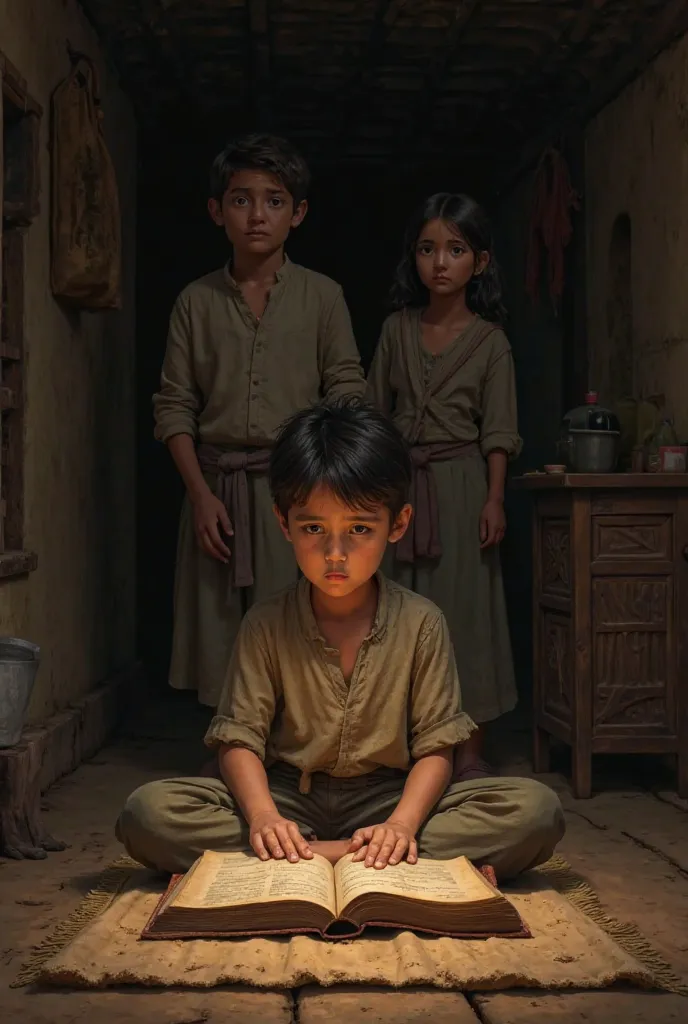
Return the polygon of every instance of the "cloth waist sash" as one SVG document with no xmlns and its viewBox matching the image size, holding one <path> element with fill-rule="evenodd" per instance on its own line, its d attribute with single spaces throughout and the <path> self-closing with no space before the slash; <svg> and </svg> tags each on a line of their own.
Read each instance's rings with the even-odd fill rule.
<svg viewBox="0 0 688 1024">
<path fill-rule="evenodd" d="M 456 458 L 472 456 L 480 453 L 479 445 L 475 442 L 438 443 L 411 446 L 412 472 L 411 493 L 410 498 L 413 509 L 413 514 L 408 530 L 398 543 L 396 549 L 396 557 L 400 562 L 412 563 L 421 558 L 440 559 L 442 552 L 439 521 L 439 507 L 436 483 L 431 464 L 435 462 L 452 460 Z"/>
<path fill-rule="evenodd" d="M 252 586 L 254 581 L 253 568 L 252 537 L 248 479 L 248 473 L 263 474 L 268 472 L 271 450 L 267 448 L 232 450 L 216 445 L 202 444 L 197 447 L 197 456 L 202 472 L 216 475 L 215 493 L 227 510 L 233 530 L 232 554 L 230 566 L 230 591 L 235 588 Z"/>
</svg>

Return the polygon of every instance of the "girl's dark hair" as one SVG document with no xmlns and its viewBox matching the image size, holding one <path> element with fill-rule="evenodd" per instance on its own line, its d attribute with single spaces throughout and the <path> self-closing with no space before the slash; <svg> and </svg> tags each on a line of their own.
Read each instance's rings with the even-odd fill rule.
<svg viewBox="0 0 688 1024">
<path fill-rule="evenodd" d="M 468 308 L 488 321 L 504 324 L 506 317 L 506 311 L 502 303 L 502 288 L 500 271 L 495 259 L 492 236 L 488 218 L 482 207 L 469 196 L 461 194 L 438 193 L 429 197 L 412 215 L 405 232 L 403 255 L 398 265 L 395 280 L 391 290 L 391 300 L 395 309 L 427 306 L 429 299 L 428 289 L 421 282 L 416 265 L 416 247 L 424 225 L 435 219 L 443 220 L 450 226 L 459 231 L 476 256 L 482 252 L 489 252 L 490 260 L 484 271 L 469 282 L 466 295 Z"/>
<path fill-rule="evenodd" d="M 230 142 L 214 160 L 210 174 L 210 196 L 221 203 L 233 175 L 241 170 L 258 170 L 266 172 L 277 178 L 292 197 L 296 207 L 307 197 L 310 181 L 310 172 L 304 159 L 291 143 L 280 137 L 264 134 L 251 134 Z"/>
<path fill-rule="evenodd" d="M 320 486 L 326 488 L 350 508 L 372 510 L 383 504 L 396 517 L 407 501 L 411 482 L 411 464 L 409 450 L 401 434 L 388 418 L 374 408 L 356 399 L 348 398 L 306 409 L 289 419 L 282 429 L 271 454 L 269 475 L 272 498 L 285 519 L 292 506 L 305 504 L 313 491 Z"/>
</svg>

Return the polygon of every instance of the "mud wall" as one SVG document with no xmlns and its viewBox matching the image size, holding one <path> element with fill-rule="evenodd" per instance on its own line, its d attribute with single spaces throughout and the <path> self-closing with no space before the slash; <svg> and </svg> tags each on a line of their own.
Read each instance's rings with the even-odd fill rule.
<svg viewBox="0 0 688 1024">
<path fill-rule="evenodd" d="M 688 291 L 685 280 L 688 252 L 688 36 L 658 57 L 650 67 L 589 124 L 586 136 L 586 187 L 588 330 L 590 351 L 590 385 L 597 387 L 607 400 L 616 400 L 631 391 L 635 398 L 664 393 L 669 411 L 674 417 L 681 440 L 688 437 Z"/>
<path fill-rule="evenodd" d="M 74 0 L 0 0 L 0 48 L 27 82 L 28 91 L 43 108 L 40 145 L 41 209 L 26 237 L 25 314 L 26 382 L 25 547 L 38 553 L 38 569 L 27 577 L 0 581 L 0 632 L 28 638 L 42 646 L 42 663 L 30 708 L 30 720 L 39 720 L 78 697 L 135 659 L 135 532 L 134 323 L 136 131 L 132 110 L 110 68 L 106 65 L 96 37 Z M 49 283 L 50 162 L 48 148 L 51 92 L 69 71 L 66 43 L 92 57 L 99 64 L 105 131 L 117 173 L 123 217 L 124 273 L 124 305 L 122 311 L 103 314 L 66 313 L 52 298 Z"/>
</svg>

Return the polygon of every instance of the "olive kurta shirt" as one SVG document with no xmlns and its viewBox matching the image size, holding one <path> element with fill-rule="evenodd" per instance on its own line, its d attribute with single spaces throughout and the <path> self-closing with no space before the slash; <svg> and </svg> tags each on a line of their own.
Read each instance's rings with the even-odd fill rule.
<svg viewBox="0 0 688 1024">
<path fill-rule="evenodd" d="M 357 828 L 383 821 L 395 813 L 413 760 L 466 739 L 476 726 L 462 710 L 458 679 L 445 619 L 433 604 L 378 574 L 379 596 L 377 615 L 347 685 L 341 672 L 337 652 L 329 649 L 319 632 L 310 604 L 310 584 L 305 580 L 247 612 L 237 640 L 217 714 L 205 737 L 211 748 L 223 742 L 249 749 L 268 762 L 268 786 L 280 814 L 295 821 L 307 839 L 349 839 Z M 505 879 L 549 859 L 565 828 L 558 796 L 535 780 L 497 777 L 450 785 L 418 832 L 419 852 L 425 857 L 444 859 L 464 855 L 478 864 L 488 863 Z M 250 850 L 249 827 L 222 779 L 194 777 L 149 782 L 131 794 L 117 822 L 116 833 L 132 857 L 153 869 L 185 872 L 205 850 Z"/>
<path fill-rule="evenodd" d="M 480 550 L 479 518 L 487 496 L 486 456 L 498 448 L 515 457 L 522 445 L 518 432 L 514 367 L 509 342 L 501 329 L 494 330 L 448 381 L 435 388 L 445 374 L 448 361 L 457 359 L 484 323 L 477 317 L 440 355 L 432 355 L 422 343 L 421 309 L 408 309 L 391 315 L 385 322 L 368 379 L 368 397 L 389 414 L 409 442 L 417 444 L 477 443 L 480 453 L 430 464 L 437 486 L 442 554 L 438 560 L 422 559 L 411 565 L 398 562 L 391 547 L 384 564 L 386 572 L 400 583 L 428 597 L 440 607 L 446 617 L 458 665 L 464 707 L 473 720 L 481 724 L 514 708 L 517 697 L 498 549 Z M 411 437 L 417 410 L 426 401 L 418 436 Z"/>
<path fill-rule="evenodd" d="M 476 726 L 461 709 L 461 695 L 455 661 L 444 617 L 435 605 L 378 574 L 379 597 L 376 617 L 368 637 L 363 641 L 350 681 L 342 675 L 338 651 L 327 647 L 318 628 L 311 606 L 311 584 L 304 577 L 298 584 L 247 612 L 234 648 L 219 705 L 204 740 L 210 748 L 225 743 L 250 749 L 266 763 L 283 762 L 301 770 L 306 791 L 310 774 L 320 771 L 341 778 L 361 776 L 382 767 L 408 771 L 412 761 L 467 739 Z"/>
<path fill-rule="evenodd" d="M 271 445 L 284 421 L 301 409 L 325 398 L 363 394 L 365 383 L 342 289 L 328 278 L 285 260 L 259 322 L 225 267 L 192 283 L 179 296 L 172 312 L 159 392 L 154 397 L 155 436 L 164 443 L 177 434 L 188 434 L 198 442 L 234 449 L 263 449 Z M 230 653 L 244 612 L 254 602 L 281 590 L 299 577 L 292 551 L 275 521 L 266 475 L 250 473 L 249 478 L 254 582 L 251 587 L 231 588 L 229 567 L 204 554 L 196 543 L 191 506 L 187 497 L 182 508 L 178 543 L 174 603 L 174 631 L 169 681 L 177 689 L 197 689 L 200 702 L 215 707 L 223 681 Z M 207 481 L 215 489 L 215 478 L 208 474 Z"/>
</svg>

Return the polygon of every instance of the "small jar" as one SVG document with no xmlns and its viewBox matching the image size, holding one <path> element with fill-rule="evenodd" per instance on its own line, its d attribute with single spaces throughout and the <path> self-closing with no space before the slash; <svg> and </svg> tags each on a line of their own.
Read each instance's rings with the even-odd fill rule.
<svg viewBox="0 0 688 1024">
<path fill-rule="evenodd" d="M 633 448 L 631 460 L 631 472 L 636 473 L 641 473 L 645 471 L 645 453 L 642 446 L 637 446 Z"/>
</svg>

